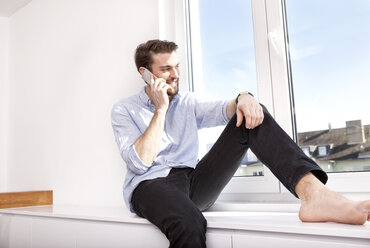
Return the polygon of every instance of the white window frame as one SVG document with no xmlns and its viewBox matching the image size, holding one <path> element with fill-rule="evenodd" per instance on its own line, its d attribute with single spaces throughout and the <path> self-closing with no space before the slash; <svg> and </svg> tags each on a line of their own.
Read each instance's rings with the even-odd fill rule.
<svg viewBox="0 0 370 248">
<path fill-rule="evenodd" d="M 252 5 L 256 64 L 259 101 L 265 105 L 278 123 L 293 139 L 295 135 L 293 131 L 294 117 L 292 109 L 294 104 L 291 96 L 289 56 L 286 33 L 284 0 L 252 0 Z M 199 29 L 195 30 L 197 20 L 188 16 L 189 11 L 198 13 L 197 4 L 189 5 L 189 1 L 200 1 L 198 0 L 158 0 L 159 6 L 159 39 L 174 40 L 179 46 L 178 55 L 182 65 L 180 69 L 181 79 L 180 91 L 195 91 L 197 86 L 192 84 L 192 78 L 200 76 L 202 72 L 199 58 L 191 60 L 191 53 L 200 55 Z M 230 201 L 238 201 L 242 200 L 256 202 L 289 202 L 296 201 L 280 182 L 276 178 L 266 166 L 264 166 L 264 176 L 252 177 L 236 177 L 232 179 L 221 195 L 220 199 Z M 350 173 L 329 173 L 329 179 L 327 186 L 335 191 L 343 193 L 352 199 L 361 199 L 370 197 L 370 172 L 354 172 Z M 189 27 L 192 22 L 193 35 L 189 38 Z M 198 32 L 198 37 L 193 34 Z"/>
</svg>

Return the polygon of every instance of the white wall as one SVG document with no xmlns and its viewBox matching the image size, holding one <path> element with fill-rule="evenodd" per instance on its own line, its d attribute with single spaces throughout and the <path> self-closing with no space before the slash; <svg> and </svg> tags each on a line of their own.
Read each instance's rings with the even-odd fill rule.
<svg viewBox="0 0 370 248">
<path fill-rule="evenodd" d="M 159 36 L 158 1 L 148 0 L 112 0 L 108 1 L 94 0 L 34 0 L 10 18 L 9 107 L 8 158 L 7 191 L 41 190 L 46 189 L 54 189 L 54 203 L 59 204 L 94 205 L 123 205 L 122 188 L 125 172 L 125 165 L 119 154 L 114 140 L 110 122 L 110 113 L 112 105 L 121 98 L 137 93 L 144 85 L 136 71 L 133 58 L 135 48 L 140 43 Z"/>
<path fill-rule="evenodd" d="M 7 114 L 8 106 L 7 108 L 8 86 L 8 37 L 9 25 L 8 18 L 0 17 L 0 192 L 6 191 L 6 160 L 7 154 L 6 147 L 7 136 L 6 138 L 7 120 L 8 122 Z"/>
</svg>

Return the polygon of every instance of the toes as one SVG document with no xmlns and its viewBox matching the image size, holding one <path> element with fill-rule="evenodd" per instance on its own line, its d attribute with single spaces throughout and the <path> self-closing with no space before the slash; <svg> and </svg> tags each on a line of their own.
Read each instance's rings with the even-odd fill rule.
<svg viewBox="0 0 370 248">
<path fill-rule="evenodd" d="M 368 200 L 366 201 L 360 202 L 359 206 L 367 213 L 367 221 L 370 221 L 370 200 Z M 366 220 L 365 221 L 366 223 Z"/>
</svg>

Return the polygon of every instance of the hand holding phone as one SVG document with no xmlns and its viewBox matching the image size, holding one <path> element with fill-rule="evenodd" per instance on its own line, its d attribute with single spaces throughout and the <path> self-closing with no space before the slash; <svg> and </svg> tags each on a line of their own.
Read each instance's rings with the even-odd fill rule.
<svg viewBox="0 0 370 248">
<path fill-rule="evenodd" d="M 150 85 L 151 81 L 151 76 L 152 74 L 146 67 L 142 75 L 142 77 L 147 84 Z M 153 74 L 153 78 L 156 79 L 156 78 Z"/>
<path fill-rule="evenodd" d="M 154 75 L 147 69 L 145 68 L 144 72 L 142 73 L 142 77 L 146 83 L 150 86 L 150 90 L 149 97 L 153 105 L 155 105 L 157 109 L 162 108 L 163 108 L 167 109 L 169 104 L 169 98 L 167 94 L 167 91 L 169 88 L 164 79 L 160 78 L 158 78 Z M 152 85 L 151 81 L 151 78 L 152 74 L 154 81 Z"/>
</svg>

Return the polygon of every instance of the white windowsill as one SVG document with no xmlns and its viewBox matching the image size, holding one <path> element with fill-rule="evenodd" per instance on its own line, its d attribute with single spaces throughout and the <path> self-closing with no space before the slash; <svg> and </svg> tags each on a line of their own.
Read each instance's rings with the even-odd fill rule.
<svg viewBox="0 0 370 248">
<path fill-rule="evenodd" d="M 208 229 L 251 231 L 280 233 L 289 234 L 313 235 L 324 236 L 367 239 L 370 239 L 370 223 L 368 222 L 364 225 L 357 226 L 333 223 L 301 223 L 295 210 L 298 204 L 244 204 L 249 206 L 249 210 L 239 211 L 208 211 L 203 213 L 208 222 Z M 123 224 L 150 224 L 147 220 L 128 212 L 127 208 L 121 207 L 84 207 L 74 206 L 46 205 L 46 206 L 0 209 L 0 214 L 8 214 L 72 219 L 76 219 L 98 221 L 119 222 Z M 278 205 L 283 208 L 281 205 L 290 205 L 291 212 L 266 211 L 269 209 L 274 209 Z M 218 209 L 216 205 L 214 209 Z M 241 206 L 236 206 L 236 209 Z"/>
<path fill-rule="evenodd" d="M 292 213 L 298 213 L 300 208 L 300 203 L 290 202 L 271 203 L 261 202 L 241 202 L 217 201 L 213 205 L 208 211 L 227 212 L 269 212 Z"/>
</svg>

